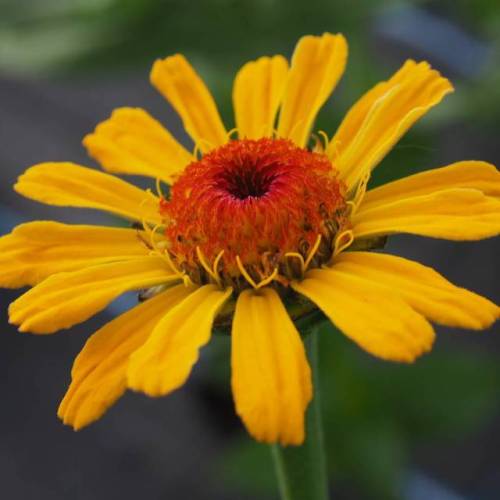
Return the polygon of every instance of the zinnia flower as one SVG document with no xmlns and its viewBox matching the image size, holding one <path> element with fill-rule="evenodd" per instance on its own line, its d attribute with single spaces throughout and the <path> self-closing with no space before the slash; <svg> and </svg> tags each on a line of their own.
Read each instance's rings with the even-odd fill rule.
<svg viewBox="0 0 500 500">
<path fill-rule="evenodd" d="M 465 161 L 415 175 L 366 191 L 370 173 L 406 131 L 454 88 L 426 62 L 407 61 L 392 77 L 371 89 L 352 107 L 331 139 L 324 134 L 314 142 L 311 132 L 316 115 L 340 79 L 346 63 L 347 45 L 343 35 L 305 36 L 298 42 L 290 66 L 283 56 L 265 57 L 245 64 L 236 75 L 233 92 L 237 138 L 225 129 L 210 92 L 187 60 L 179 54 L 154 62 L 150 80 L 177 111 L 196 146 L 193 154 L 182 146 L 146 110 L 121 107 L 84 139 L 84 146 L 109 174 L 70 163 L 42 163 L 29 168 L 19 179 L 14 189 L 24 196 L 51 205 L 92 208 L 109 212 L 134 222 L 129 228 L 70 225 L 43 220 L 22 224 L 0 240 L 2 268 L 1 284 L 6 287 L 34 286 L 9 306 L 10 321 L 22 331 L 46 335 L 85 321 L 126 291 L 146 290 L 147 299 L 93 333 L 73 365 L 72 381 L 57 414 L 76 430 L 98 419 L 128 388 L 154 396 L 166 395 L 183 385 L 215 325 L 231 324 L 232 388 L 236 410 L 251 435 L 260 441 L 299 444 L 304 440 L 304 414 L 312 395 L 311 374 L 300 333 L 287 311 L 319 308 L 343 333 L 372 355 L 388 360 L 410 362 L 431 348 L 435 335 L 430 322 L 471 329 L 485 329 L 499 317 L 499 308 L 488 300 L 454 285 L 430 268 L 399 257 L 368 251 L 388 235 L 404 233 L 454 240 L 477 240 L 497 235 L 500 229 L 500 177 L 496 167 L 480 161 Z M 158 179 L 158 195 L 138 188 L 111 174 L 138 174 Z M 171 186 L 163 196 L 161 183 Z"/>
</svg>

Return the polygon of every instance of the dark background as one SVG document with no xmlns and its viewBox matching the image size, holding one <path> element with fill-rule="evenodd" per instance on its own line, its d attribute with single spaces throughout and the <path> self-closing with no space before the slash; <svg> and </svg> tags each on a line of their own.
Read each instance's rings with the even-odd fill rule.
<svg viewBox="0 0 500 500">
<path fill-rule="evenodd" d="M 10 190 L 17 176 L 29 165 L 48 160 L 67 160 L 93 166 L 80 145 L 81 138 L 118 106 L 144 106 L 184 141 L 188 141 L 171 109 L 148 84 L 148 72 L 153 59 L 182 51 L 192 60 L 215 94 L 229 129 L 232 123 L 230 93 L 234 72 L 247 60 L 263 54 L 283 53 L 289 56 L 298 37 L 307 33 L 344 32 L 350 43 L 349 66 L 340 86 L 321 114 L 317 125 L 331 136 L 343 113 L 371 85 L 390 76 L 407 57 L 426 59 L 452 79 L 457 91 L 413 128 L 375 172 L 374 184 L 463 159 L 481 159 L 499 164 L 500 94 L 500 13 L 497 1 L 395 1 L 203 0 L 187 2 L 152 0 L 0 0 L 0 229 L 3 234 L 22 220 L 55 218 L 62 221 L 117 223 L 107 216 L 84 210 L 54 209 L 23 200 Z M 249 440 L 234 415 L 229 388 L 228 339 L 218 337 L 205 350 L 188 385 L 171 396 L 156 400 L 128 393 L 102 420 L 77 434 L 57 420 L 56 409 L 68 383 L 72 361 L 89 334 L 136 299 L 130 296 L 117 301 L 108 311 L 69 332 L 40 337 L 18 333 L 6 323 L 6 306 L 19 293 L 0 292 L 2 331 L 0 337 L 2 407 L 0 413 L 0 498 L 9 500 L 208 499 L 276 499 L 273 473 L 268 449 Z M 494 499 L 500 497 L 500 342 L 493 329 L 486 332 L 460 332 L 439 327 L 435 350 L 410 367 L 378 362 L 338 335 L 326 330 L 321 338 L 322 378 L 330 474 L 335 499 Z M 498 241 L 456 243 L 402 236 L 391 238 L 387 250 L 433 266 L 452 280 L 499 302 Z"/>
</svg>

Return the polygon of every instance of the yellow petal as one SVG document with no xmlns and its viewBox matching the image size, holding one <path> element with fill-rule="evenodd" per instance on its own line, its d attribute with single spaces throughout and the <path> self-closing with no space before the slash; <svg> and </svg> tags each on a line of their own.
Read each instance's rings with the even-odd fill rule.
<svg viewBox="0 0 500 500">
<path fill-rule="evenodd" d="M 188 296 L 193 290 L 182 285 L 172 287 L 128 311 L 107 324 L 92 335 L 76 359 L 72 371 L 72 381 L 58 411 L 58 415 L 66 425 L 70 425 L 77 430 L 99 419 L 105 412 L 126 390 L 126 373 L 130 355 L 145 343 L 155 327 L 168 311 Z"/>
<path fill-rule="evenodd" d="M 110 118 L 98 125 L 93 133 L 86 136 L 83 141 L 89 155 L 100 163 L 104 169 L 112 173 L 145 175 L 171 183 L 194 158 L 162 125 L 145 111 L 139 108 L 119 108 L 113 112 Z"/>
<path fill-rule="evenodd" d="M 171 282 L 179 278 L 171 274 L 161 257 L 147 256 L 134 258 L 124 262 L 108 263 L 82 269 L 78 271 L 59 273 L 48 278 L 24 294 L 9 306 L 9 321 L 19 326 L 19 331 L 37 333 L 52 333 L 58 330 L 70 327 L 87 319 L 103 309 L 118 296 L 127 291 L 137 290 Z"/>
<path fill-rule="evenodd" d="M 220 309 L 232 293 L 231 288 L 223 291 L 214 285 L 205 285 L 190 295 L 178 305 L 169 311 L 161 321 L 157 324 L 147 342 L 131 356 L 128 371 L 128 387 L 134 390 L 143 392 L 154 397 L 164 395 L 178 388 L 184 384 L 199 356 L 199 351 L 210 339 L 212 324 Z"/>
<path fill-rule="evenodd" d="M 219 114 L 215 101 L 203 81 L 183 55 L 177 54 L 155 62 L 153 66 L 150 78 L 152 83 L 170 103 L 181 117 L 186 130 L 202 151 L 206 152 L 227 142 L 227 134 Z"/>
<path fill-rule="evenodd" d="M 306 145 L 314 121 L 318 112 L 332 92 L 344 71 L 348 51 L 346 39 L 341 34 L 333 35 L 325 32 L 321 37 L 313 36 L 305 36 L 300 39 L 294 52 L 284 97 L 278 125 L 278 135 L 285 138 L 289 138 L 301 147 Z"/>
<path fill-rule="evenodd" d="M 269 443 L 278 442 L 284 445 L 292 444 L 299 445 L 304 441 L 304 419 L 306 408 L 312 397 L 312 386 L 310 370 L 301 338 L 276 292 L 270 288 L 264 288 L 258 291 L 243 291 L 238 298 L 233 322 L 231 363 L 232 367 L 232 389 L 237 413 L 242 419 L 249 433 L 257 440 Z"/>
<path fill-rule="evenodd" d="M 356 184 L 364 174 L 374 168 L 410 127 L 432 107 L 440 102 L 445 95 L 453 90 L 453 85 L 425 62 L 417 63 L 409 60 L 392 78 L 379 84 L 362 97 L 349 111 L 330 143 L 327 152 L 344 181 L 350 186 Z"/>
<path fill-rule="evenodd" d="M 365 208 L 362 202 L 358 212 L 352 217 L 353 229 L 355 238 L 362 238 L 399 233 L 407 233 L 453 240 L 476 240 L 494 236 L 500 233 L 500 200 L 485 195 L 478 190 L 457 188 L 444 190 L 429 194 L 413 196 L 386 203 L 381 199 L 376 203 L 371 203 Z"/>
<path fill-rule="evenodd" d="M 500 173 L 494 165 L 479 161 L 462 161 L 447 166 L 426 171 L 412 175 L 396 181 L 391 182 L 367 192 L 362 202 L 363 210 L 367 210 L 379 204 L 386 204 L 404 200 L 405 198 L 430 194 L 442 190 L 454 188 L 468 188 L 475 189 L 490 197 L 500 198 Z"/>
<path fill-rule="evenodd" d="M 237 129 L 240 138 L 256 139 L 272 135 L 277 111 L 283 95 L 288 69 L 288 63 L 284 57 L 278 55 L 273 57 L 262 57 L 255 61 L 251 61 L 243 66 L 237 74 L 234 82 L 233 93 L 233 102 Z"/>
<path fill-rule="evenodd" d="M 91 208 L 107 211 L 128 219 L 140 221 L 144 220 L 156 224 L 161 223 L 158 208 L 159 198 L 114 176 L 89 168 L 66 162 L 49 162 L 33 166 L 20 176 L 17 183 L 14 187 L 17 192 L 28 198 L 51 205 Z"/>
<path fill-rule="evenodd" d="M 291 283 L 294 289 L 314 302 L 344 334 L 368 352 L 383 359 L 404 362 L 412 362 L 416 357 L 431 349 L 434 338 L 432 326 L 419 314 L 406 304 L 397 293 L 365 279 L 357 274 L 338 271 L 334 267 L 330 269 L 316 269 L 309 272 L 303 281 Z"/>
<path fill-rule="evenodd" d="M 106 262 L 128 260 L 151 252 L 141 240 L 142 232 L 131 229 L 81 225 L 70 225 L 49 221 L 35 221 L 17 226 L 11 233 L 0 238 L 0 286 L 10 288 L 18 288 L 28 285 L 32 286 L 53 274 L 65 271 L 71 271 Z"/>
<path fill-rule="evenodd" d="M 336 271 L 362 276 L 366 280 L 385 287 L 399 294 L 403 300 L 418 312 L 432 321 L 449 326 L 473 329 L 483 329 L 489 327 L 499 317 L 500 308 L 488 300 L 468 290 L 455 286 L 434 270 L 430 268 L 409 260 L 400 257 L 370 252 L 344 252 L 335 259 L 334 267 Z"/>
</svg>

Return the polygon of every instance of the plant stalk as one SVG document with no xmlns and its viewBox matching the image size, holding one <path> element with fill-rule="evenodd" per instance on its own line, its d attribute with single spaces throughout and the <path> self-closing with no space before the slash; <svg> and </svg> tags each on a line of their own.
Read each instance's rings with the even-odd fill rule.
<svg viewBox="0 0 500 500">
<path fill-rule="evenodd" d="M 308 408 L 306 415 L 306 438 L 304 443 L 297 447 L 283 447 L 276 444 L 272 446 L 272 453 L 281 500 L 329 500 L 328 483 L 321 408 L 321 399 L 319 379 L 319 354 L 318 349 L 319 331 L 314 328 L 305 336 L 304 341 L 312 373 L 314 392 L 314 396 Z"/>
</svg>

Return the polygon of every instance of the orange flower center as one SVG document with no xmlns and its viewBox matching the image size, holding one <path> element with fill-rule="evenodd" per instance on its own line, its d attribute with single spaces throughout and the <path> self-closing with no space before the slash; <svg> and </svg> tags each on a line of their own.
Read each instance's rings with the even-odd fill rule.
<svg viewBox="0 0 500 500">
<path fill-rule="evenodd" d="M 263 138 L 258 140 L 235 140 L 212 151 L 199 160 L 190 164 L 172 187 L 169 199 L 162 199 L 160 211 L 165 222 L 169 253 L 179 267 L 188 274 L 193 281 L 201 283 L 210 279 L 207 267 L 215 272 L 224 282 L 241 289 L 248 280 L 247 275 L 257 284 L 273 273 L 284 281 L 291 279 L 303 270 L 305 260 L 312 266 L 319 266 L 331 257 L 333 240 L 345 221 L 345 186 L 338 180 L 336 172 L 326 155 L 296 147 L 290 140 Z"/>
</svg>

